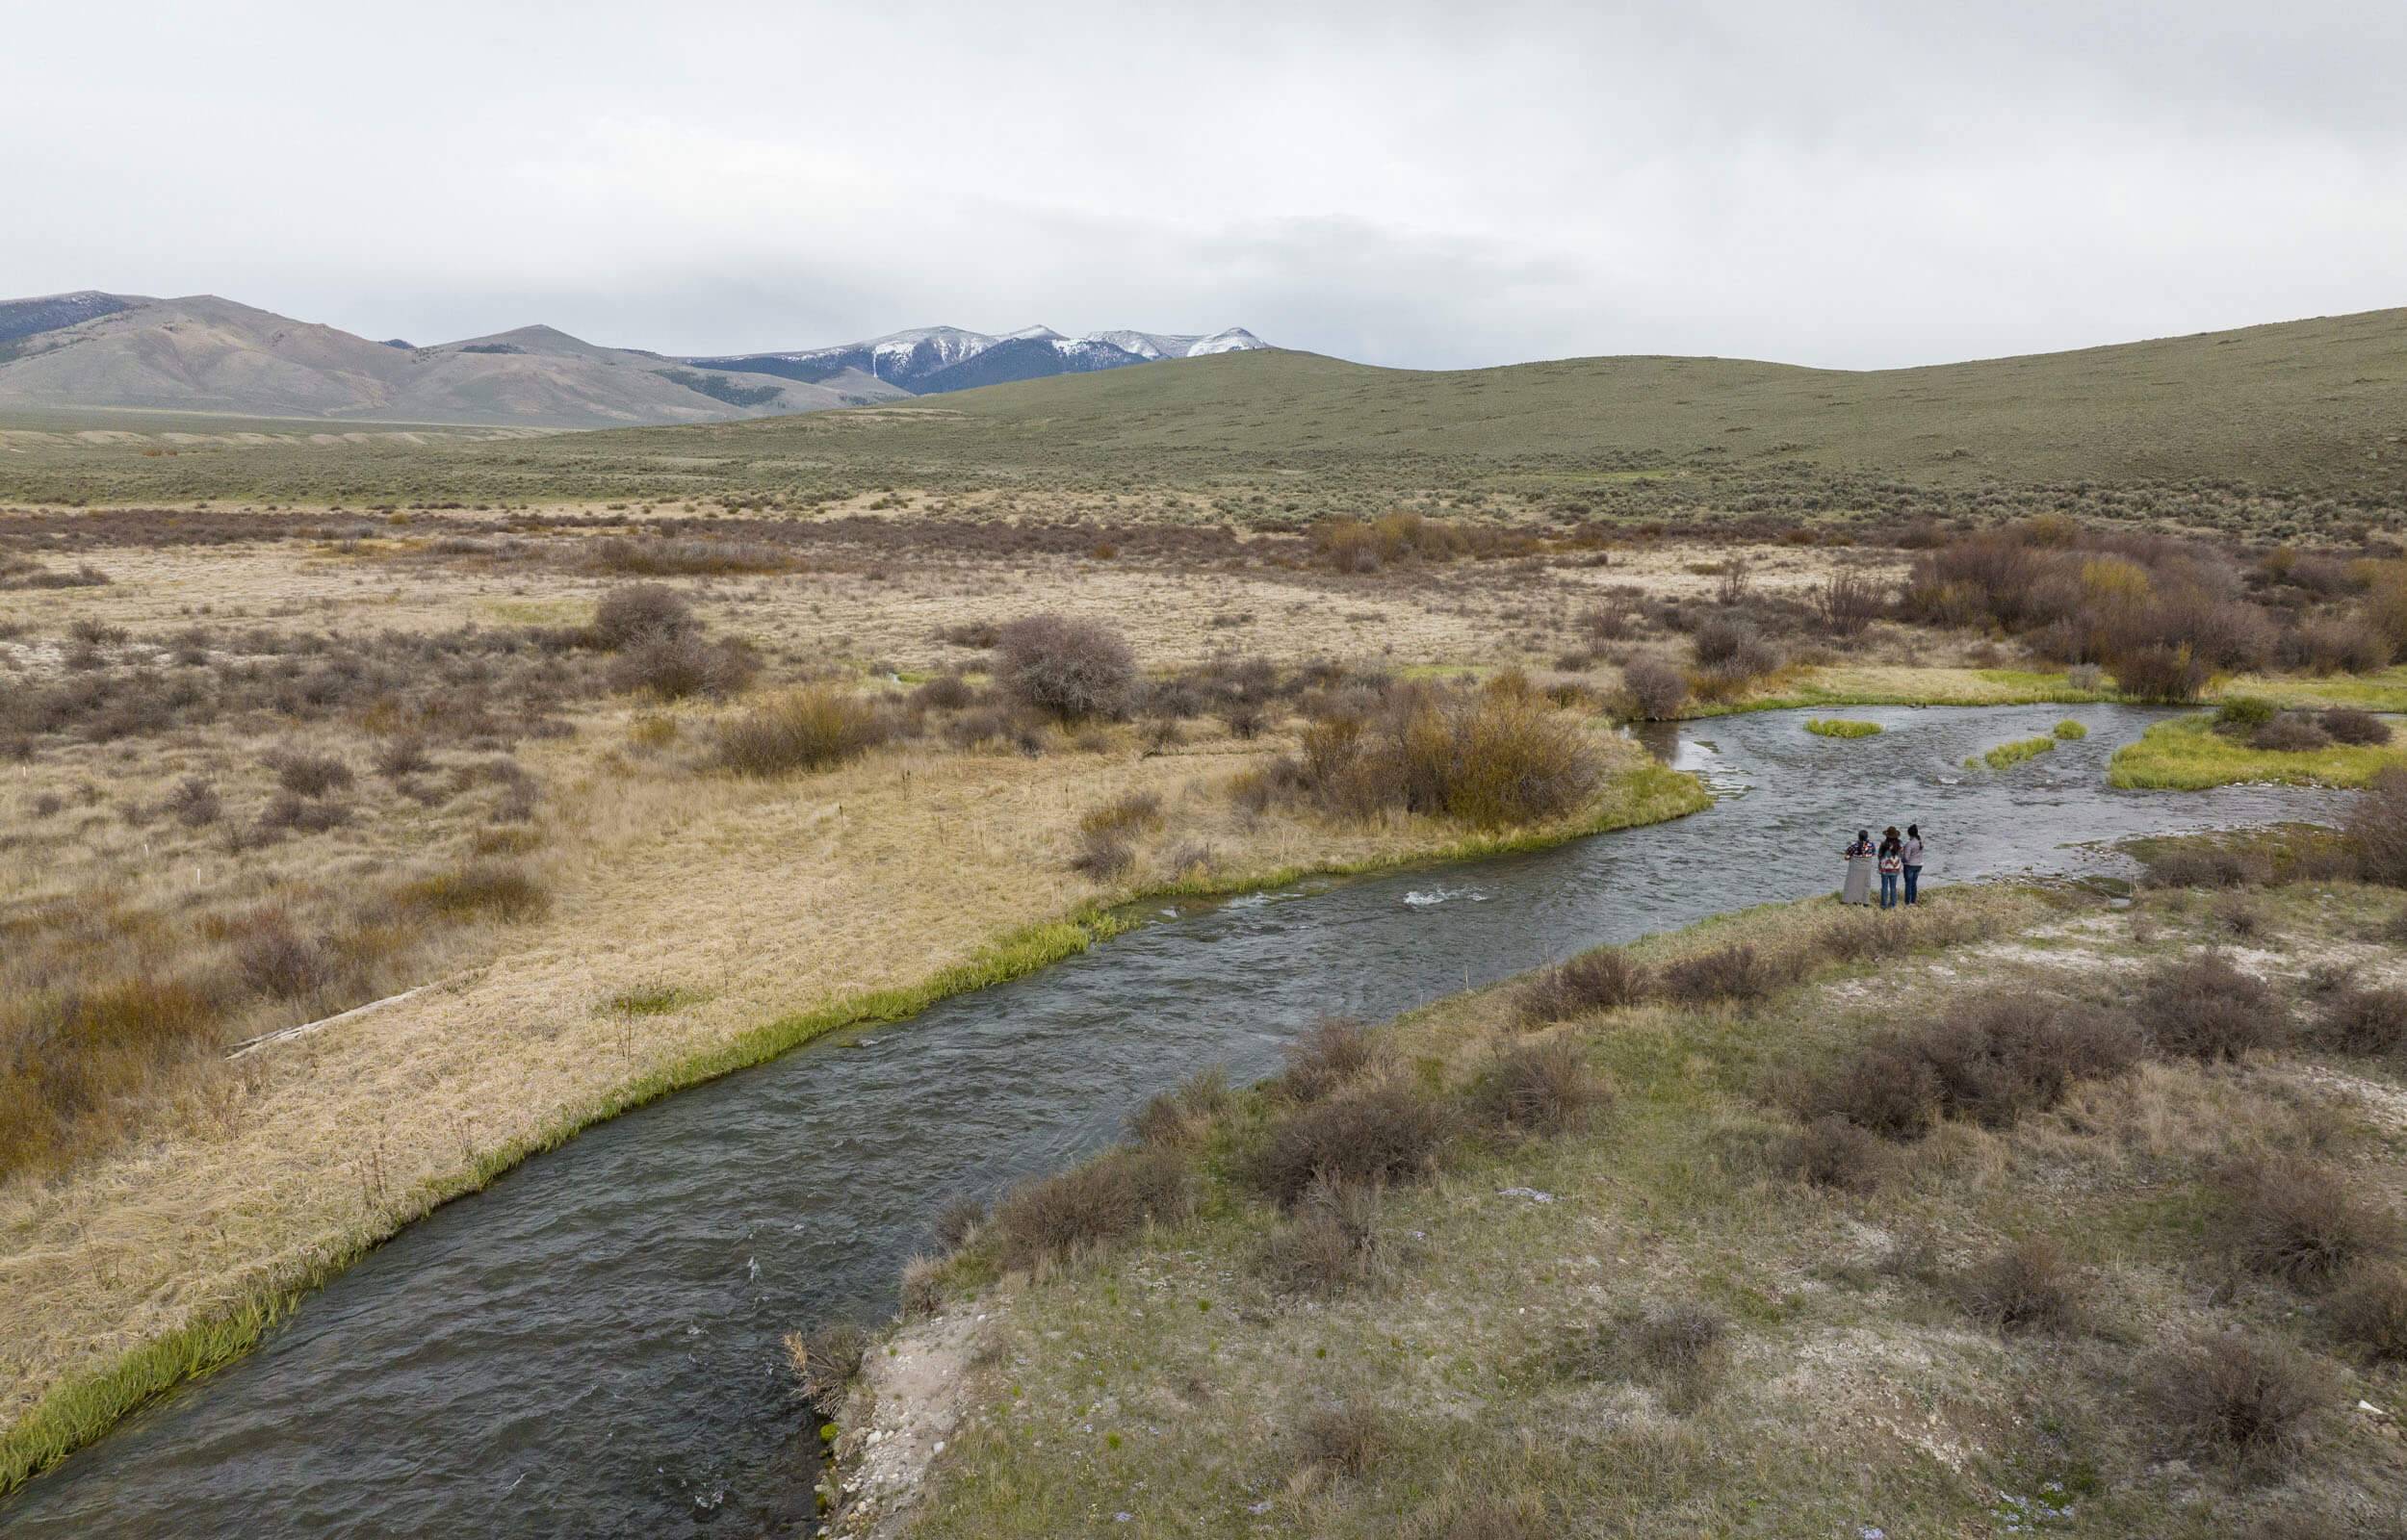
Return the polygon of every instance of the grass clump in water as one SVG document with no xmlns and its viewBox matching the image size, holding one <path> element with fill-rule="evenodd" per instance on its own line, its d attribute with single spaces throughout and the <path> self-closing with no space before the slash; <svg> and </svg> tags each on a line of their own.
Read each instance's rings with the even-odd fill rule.
<svg viewBox="0 0 2407 1540">
<path fill-rule="evenodd" d="M 2001 771 L 2054 750 L 2058 741 L 2052 737 L 2034 737 L 1993 747 L 1981 755 L 1968 757 L 1965 761 L 1966 768 L 1975 769 L 1985 767 L 1994 771 Z"/>
<path fill-rule="evenodd" d="M 1880 724 L 1865 721 L 1846 719 L 1808 719 L 1804 731 L 1819 736 L 1833 738 L 1858 738 L 1876 735 L 1884 731 Z"/>
<path fill-rule="evenodd" d="M 2060 741 L 2078 741 L 2085 738 L 2088 734 L 2088 729 L 2081 722 L 2068 718 L 2058 723 L 2052 731 L 2054 737 Z"/>
</svg>

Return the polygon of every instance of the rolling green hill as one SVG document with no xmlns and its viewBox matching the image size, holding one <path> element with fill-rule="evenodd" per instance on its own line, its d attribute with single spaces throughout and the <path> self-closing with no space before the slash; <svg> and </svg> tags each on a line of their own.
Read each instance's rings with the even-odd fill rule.
<svg viewBox="0 0 2407 1540">
<path fill-rule="evenodd" d="M 491 442 L 209 440 L 200 428 L 170 457 L 143 454 L 132 439 L 101 445 L 0 420 L 0 499 L 68 501 L 221 499 L 351 502 L 708 499 L 803 506 L 841 494 L 887 487 L 954 493 L 993 487 L 1095 493 L 1180 488 L 1203 493 L 1233 516 L 1296 517 L 1330 500 L 1347 505 L 1434 493 L 1628 512 L 1680 506 L 1895 507 L 1907 489 L 1952 507 L 2007 489 L 2220 485 L 2225 504 L 2265 497 L 2380 515 L 2407 504 L 2407 309 L 2073 351 L 1896 371 L 1844 372 L 1720 359 L 1603 357 L 1450 372 L 1383 370 L 1293 351 L 1252 352 L 1045 379 L 846 412 Z"/>
</svg>

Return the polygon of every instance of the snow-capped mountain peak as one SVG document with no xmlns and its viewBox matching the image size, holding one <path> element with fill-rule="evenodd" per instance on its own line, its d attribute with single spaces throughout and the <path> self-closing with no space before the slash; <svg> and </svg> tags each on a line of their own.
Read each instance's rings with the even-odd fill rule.
<svg viewBox="0 0 2407 1540">
<path fill-rule="evenodd" d="M 1040 323 L 996 336 L 947 326 L 914 328 L 858 342 L 813 349 L 688 359 L 683 362 L 712 369 L 765 373 L 815 384 L 854 371 L 916 394 L 928 394 L 1067 372 L 1087 372 L 1143 363 L 1265 347 L 1253 334 L 1237 326 L 1211 335 L 1152 333 L 1126 329 L 1093 332 L 1074 340 Z"/>
</svg>

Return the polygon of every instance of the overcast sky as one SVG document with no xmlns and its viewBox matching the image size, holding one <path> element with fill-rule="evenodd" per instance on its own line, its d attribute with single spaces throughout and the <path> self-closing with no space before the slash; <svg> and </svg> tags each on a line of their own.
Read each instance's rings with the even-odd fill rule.
<svg viewBox="0 0 2407 1540">
<path fill-rule="evenodd" d="M 370 335 L 431 343 L 542 321 L 604 343 L 693 352 L 815 346 L 919 324 L 1207 331 L 1242 323 L 1271 342 L 1385 364 L 1446 368 L 1599 352 L 1714 353 L 1863 368 L 2018 352 L 2407 304 L 2407 5 L 2397 0 L 1727 0 L 1644 6 L 896 3 L 176 3 L 14 7 L 0 50 L 0 296 L 89 288 L 163 295 L 209 292 Z"/>
</svg>

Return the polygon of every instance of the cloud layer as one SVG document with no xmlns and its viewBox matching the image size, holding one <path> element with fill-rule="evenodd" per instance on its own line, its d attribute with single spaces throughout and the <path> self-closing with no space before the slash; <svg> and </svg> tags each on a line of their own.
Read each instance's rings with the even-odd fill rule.
<svg viewBox="0 0 2407 1540">
<path fill-rule="evenodd" d="M 34 9 L 0 63 L 0 295 L 93 287 L 161 295 L 209 291 L 369 334 L 433 342 L 541 320 L 607 343 L 693 352 L 815 345 L 919 323 L 1206 331 L 1242 322 L 1273 342 L 1394 365 L 1441 368 L 1607 351 L 1719 353 L 1862 368 L 2050 348 L 2407 303 L 2407 100 L 2393 72 L 2407 51 L 2407 6 L 2299 0 L 2271 16 L 2260 5 L 1742 0 L 1642 7 L 1231 4 L 1182 8 L 1065 5 L 453 4 L 384 10 L 273 4 Z"/>
</svg>

